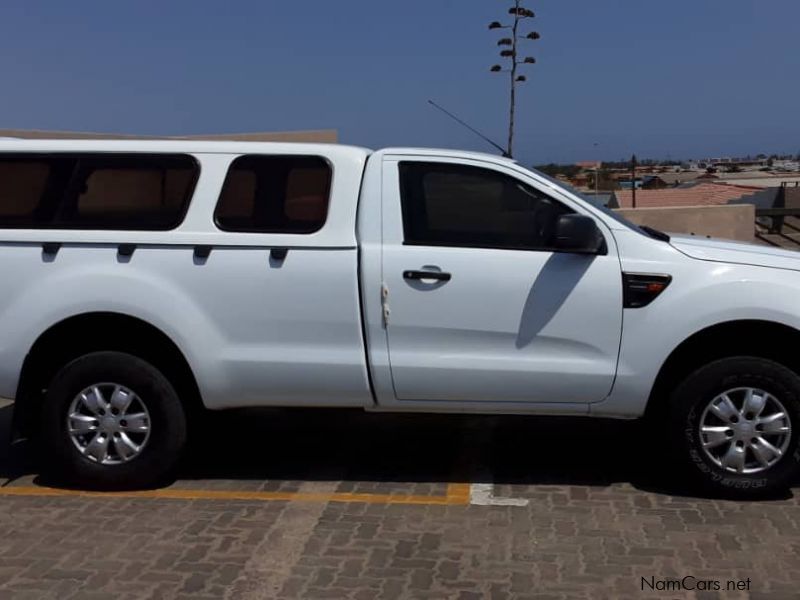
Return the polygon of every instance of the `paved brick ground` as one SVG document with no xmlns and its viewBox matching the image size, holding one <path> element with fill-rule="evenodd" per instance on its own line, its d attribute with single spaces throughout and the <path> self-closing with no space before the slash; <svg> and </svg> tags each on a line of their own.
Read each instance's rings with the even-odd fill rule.
<svg viewBox="0 0 800 600">
<path fill-rule="evenodd" d="M 696 497 L 647 450 L 634 424 L 549 419 L 383 416 L 354 413 L 257 413 L 216 416 L 201 444 L 195 444 L 173 488 L 191 490 L 289 492 L 304 494 L 406 494 L 446 497 L 450 484 L 468 481 L 490 484 L 495 499 L 528 500 L 527 506 L 388 504 L 383 502 L 230 500 L 9 495 L 9 490 L 44 485 L 26 447 L 0 452 L 0 598 L 245 598 L 428 598 L 465 600 L 475 598 L 800 598 L 800 503 L 795 496 L 761 502 L 737 502 Z M 642 578 L 658 581 L 688 576 L 720 582 L 724 590 L 715 593 L 642 590 Z M 728 580 L 749 581 L 749 591 L 724 591 Z M 0 408 L 0 426 L 6 427 L 10 410 Z"/>
</svg>

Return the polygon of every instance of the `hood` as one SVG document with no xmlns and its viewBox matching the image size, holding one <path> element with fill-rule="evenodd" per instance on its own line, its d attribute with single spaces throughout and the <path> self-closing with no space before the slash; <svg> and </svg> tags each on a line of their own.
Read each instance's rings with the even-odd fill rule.
<svg viewBox="0 0 800 600">
<path fill-rule="evenodd" d="M 796 270 L 800 270 L 800 251 L 788 250 L 762 245 L 715 239 L 701 238 L 693 236 L 683 236 L 673 235 L 669 244 L 689 257 L 702 260 Z"/>
</svg>

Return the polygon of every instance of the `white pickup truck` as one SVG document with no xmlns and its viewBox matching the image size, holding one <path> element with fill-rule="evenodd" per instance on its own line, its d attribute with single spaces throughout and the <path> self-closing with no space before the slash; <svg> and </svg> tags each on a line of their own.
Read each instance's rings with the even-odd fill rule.
<svg viewBox="0 0 800 600">
<path fill-rule="evenodd" d="M 711 486 L 749 494 L 775 491 L 792 483 L 800 462 L 800 254 L 758 246 L 668 235 L 636 226 L 593 206 L 546 177 L 504 158 L 469 152 L 397 148 L 378 151 L 346 146 L 224 142 L 105 141 L 0 141 L 0 396 L 15 398 L 15 433 L 42 441 L 47 469 L 85 486 L 140 486 L 161 481 L 178 462 L 194 412 L 245 407 L 358 407 L 372 411 L 498 413 L 653 418 L 671 440 L 674 459 Z"/>
</svg>

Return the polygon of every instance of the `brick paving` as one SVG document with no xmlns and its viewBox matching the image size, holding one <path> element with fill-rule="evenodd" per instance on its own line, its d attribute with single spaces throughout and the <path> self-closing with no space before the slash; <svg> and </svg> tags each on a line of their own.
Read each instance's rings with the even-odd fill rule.
<svg viewBox="0 0 800 600">
<path fill-rule="evenodd" d="M 49 485 L 39 477 L 29 448 L 0 449 L 0 539 L 0 599 L 167 598 L 334 598 L 489 599 L 576 598 L 800 598 L 800 503 L 797 495 L 760 502 L 740 502 L 700 497 L 667 468 L 668 460 L 651 453 L 637 424 L 549 419 L 369 415 L 349 412 L 255 412 L 214 416 L 205 435 L 196 442 L 172 489 L 224 492 L 237 490 L 339 495 L 339 501 L 192 499 L 7 495 L 8 489 Z M 492 483 L 493 498 L 527 501 L 526 506 L 478 506 L 457 500 L 448 505 L 342 501 L 346 494 L 404 494 L 446 497 L 454 482 Z M 649 590 L 642 578 L 657 586 L 686 576 L 720 582 L 721 592 Z M 749 590 L 725 591 L 728 580 L 750 586 Z M 6 428 L 10 410 L 0 408 L 0 425 Z"/>
</svg>

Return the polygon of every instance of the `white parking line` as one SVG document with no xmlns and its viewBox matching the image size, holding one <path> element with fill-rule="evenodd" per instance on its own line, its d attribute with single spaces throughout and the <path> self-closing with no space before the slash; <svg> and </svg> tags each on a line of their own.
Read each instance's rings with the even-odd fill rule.
<svg viewBox="0 0 800 600">
<path fill-rule="evenodd" d="M 276 523 L 265 535 L 262 541 L 252 554 L 241 573 L 226 593 L 226 598 L 240 600 L 266 600 L 277 597 L 303 553 L 305 547 L 326 507 L 326 502 L 317 503 L 288 503 Z M 332 494 L 339 484 L 335 481 L 307 481 L 300 486 L 300 492 L 320 494 Z"/>
<path fill-rule="evenodd" d="M 530 503 L 528 499 L 508 497 L 496 497 L 494 494 L 494 483 L 473 483 L 470 487 L 470 504 L 482 506 L 526 506 Z"/>
</svg>

